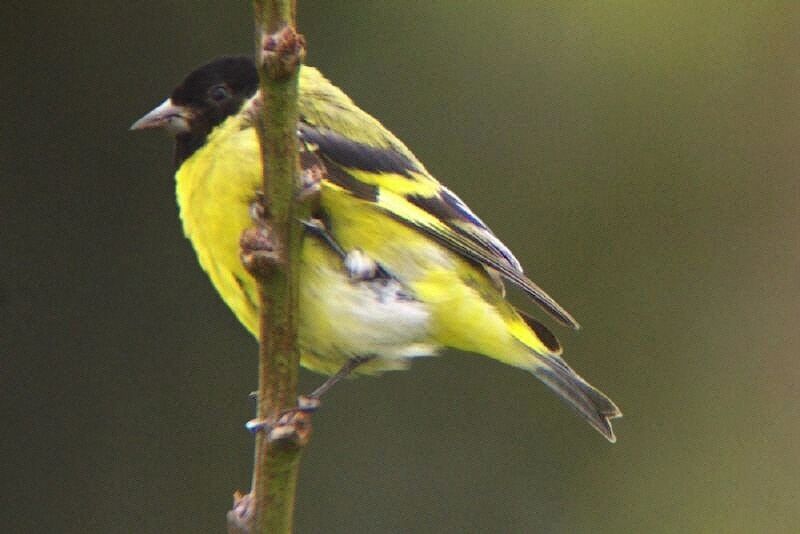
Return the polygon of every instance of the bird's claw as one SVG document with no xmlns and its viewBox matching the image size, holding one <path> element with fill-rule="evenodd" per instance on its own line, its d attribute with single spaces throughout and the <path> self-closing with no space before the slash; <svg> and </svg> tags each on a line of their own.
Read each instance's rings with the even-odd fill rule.
<svg viewBox="0 0 800 534">
<path fill-rule="evenodd" d="M 254 434 L 262 430 L 266 431 L 272 428 L 271 424 L 265 420 L 255 418 L 250 420 L 245 424 L 245 428 L 250 432 Z"/>
<path fill-rule="evenodd" d="M 283 427 L 292 427 L 300 424 L 307 426 L 309 416 L 319 409 L 321 402 L 318 397 L 302 395 L 297 398 L 297 406 L 288 409 L 281 412 L 274 423 L 266 420 L 256 418 L 252 419 L 245 424 L 245 428 L 249 431 L 254 434 L 262 430 L 268 433 L 270 440 L 277 439 L 283 439 L 286 429 L 282 430 Z M 249 395 L 257 397 L 257 392 L 253 392 Z"/>
</svg>

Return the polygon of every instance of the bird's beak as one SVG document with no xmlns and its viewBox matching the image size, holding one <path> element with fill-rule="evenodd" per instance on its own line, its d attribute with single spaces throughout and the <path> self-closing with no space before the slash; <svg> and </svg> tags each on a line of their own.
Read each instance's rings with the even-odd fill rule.
<svg viewBox="0 0 800 534">
<path fill-rule="evenodd" d="M 130 130 L 140 130 L 158 128 L 163 128 L 174 135 L 190 131 L 190 122 L 193 116 L 192 112 L 187 107 L 176 105 L 169 98 L 135 122 L 131 125 Z"/>
</svg>

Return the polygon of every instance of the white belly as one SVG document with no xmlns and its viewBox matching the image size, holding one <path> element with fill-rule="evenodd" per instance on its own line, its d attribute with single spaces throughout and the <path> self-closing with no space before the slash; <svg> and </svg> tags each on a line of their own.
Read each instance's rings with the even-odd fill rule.
<svg viewBox="0 0 800 534">
<path fill-rule="evenodd" d="M 398 282 L 392 279 L 351 280 L 338 259 L 332 266 L 323 262 L 306 263 L 301 275 L 300 316 L 300 347 L 305 366 L 320 372 L 333 373 L 348 359 L 355 356 L 374 356 L 375 360 L 364 365 L 363 372 L 406 368 L 409 358 L 433 355 L 438 347 L 430 340 L 429 327 L 430 314 L 423 303 L 414 300 Z"/>
</svg>

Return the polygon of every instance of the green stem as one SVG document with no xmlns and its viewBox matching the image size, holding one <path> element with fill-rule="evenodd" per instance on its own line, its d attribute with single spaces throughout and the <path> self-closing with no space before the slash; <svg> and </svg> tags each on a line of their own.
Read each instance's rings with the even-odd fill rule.
<svg viewBox="0 0 800 534">
<path fill-rule="evenodd" d="M 295 2 L 291 0 L 254 1 L 256 32 L 256 55 L 263 101 L 263 121 L 257 121 L 263 163 L 265 208 L 275 245 L 280 252 L 280 259 L 267 276 L 258 276 L 261 301 L 261 326 L 260 330 L 258 420 L 274 426 L 282 412 L 296 405 L 299 358 L 297 347 L 299 264 L 302 230 L 299 221 L 303 207 L 295 202 L 299 168 L 296 131 L 298 118 L 298 88 L 299 66 L 303 56 L 303 38 L 295 33 Z M 252 503 L 251 533 L 291 533 L 296 487 L 303 440 L 273 439 L 268 425 L 256 433 L 255 454 L 251 495 Z"/>
</svg>

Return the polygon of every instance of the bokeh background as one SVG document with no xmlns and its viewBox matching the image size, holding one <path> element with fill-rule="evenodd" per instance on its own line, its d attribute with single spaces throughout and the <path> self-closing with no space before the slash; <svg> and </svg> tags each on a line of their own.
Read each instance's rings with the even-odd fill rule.
<svg viewBox="0 0 800 534">
<path fill-rule="evenodd" d="M 303 461 L 297 509 L 297 532 L 592 532 L 793 532 L 800 520 L 800 189 L 798 183 L 800 124 L 800 5 L 796 2 L 461 2 L 299 1 L 299 23 L 309 42 L 308 59 L 406 142 L 435 175 L 460 194 L 516 253 L 532 276 L 582 321 L 581 333 L 558 329 L 569 363 L 617 401 L 626 416 L 615 425 L 620 442 L 610 446 L 527 373 L 457 352 L 415 363 L 410 371 L 349 382 L 334 389 L 315 421 L 315 435 Z M 171 141 L 163 135 L 127 132 L 130 123 L 161 101 L 186 72 L 217 54 L 252 51 L 252 26 L 249 2 L 200 1 L 48 3 L 11 1 L 0 6 L 3 42 L 0 159 L 0 378 L 2 409 L 0 528 L 6 532 L 221 532 L 233 491 L 249 487 L 253 439 L 242 427 L 253 411 L 247 395 L 255 386 L 256 346 L 216 296 L 179 229 L 171 173 Z M 321 379 L 304 371 L 301 387 L 310 389 Z"/>
</svg>

